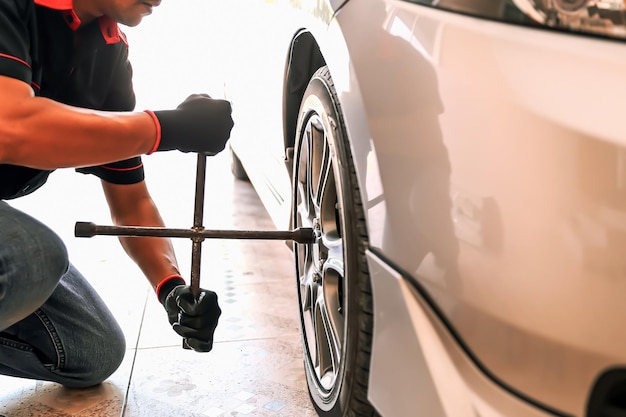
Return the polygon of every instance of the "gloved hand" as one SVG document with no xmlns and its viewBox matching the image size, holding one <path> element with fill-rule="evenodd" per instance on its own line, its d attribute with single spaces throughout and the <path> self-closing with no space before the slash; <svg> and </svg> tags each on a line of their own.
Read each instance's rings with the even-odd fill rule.
<svg viewBox="0 0 626 417">
<path fill-rule="evenodd" d="M 169 280 L 164 286 L 159 289 L 157 294 L 167 313 L 169 321 L 175 332 L 182 336 L 193 350 L 200 352 L 209 352 L 213 346 L 213 337 L 221 312 L 218 302 L 218 297 L 216 293 L 209 290 L 201 289 L 197 301 L 193 296 L 190 286 L 185 285 L 181 278 Z"/>
<path fill-rule="evenodd" d="M 210 154 L 214 155 L 222 151 L 229 137 L 234 124 L 231 116 L 232 110 L 230 102 L 219 99 L 213 99 L 205 94 L 192 94 L 174 110 L 146 111 L 153 119 L 157 126 L 158 136 L 154 147 L 150 153 L 157 151 L 179 150 L 185 152 L 194 152 Z"/>
</svg>

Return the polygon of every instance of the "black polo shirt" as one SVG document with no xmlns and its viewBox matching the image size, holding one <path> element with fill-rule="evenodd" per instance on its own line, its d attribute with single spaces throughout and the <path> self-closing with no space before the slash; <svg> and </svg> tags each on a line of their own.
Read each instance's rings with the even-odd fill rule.
<svg viewBox="0 0 626 417">
<path fill-rule="evenodd" d="M 135 106 L 135 97 L 132 85 L 132 69 L 128 59 L 128 47 L 125 37 L 116 23 L 107 17 L 103 17 L 79 28 L 81 22 L 73 10 L 73 0 L 0 0 L 0 75 L 16 78 L 29 84 L 36 95 L 77 107 L 110 111 L 132 111 Z M 0 199 L 10 199 L 31 193 L 45 183 L 50 172 L 19 166 L 0 164 Z M 144 180 L 143 166 L 140 156 L 126 160 L 95 167 L 76 169 L 80 172 L 93 174 L 108 182 L 119 184 L 132 184 Z"/>
</svg>

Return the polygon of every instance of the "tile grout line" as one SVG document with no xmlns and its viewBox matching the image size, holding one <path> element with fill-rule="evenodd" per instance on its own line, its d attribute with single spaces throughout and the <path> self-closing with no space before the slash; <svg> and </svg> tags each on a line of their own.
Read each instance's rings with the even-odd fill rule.
<svg viewBox="0 0 626 417">
<path fill-rule="evenodd" d="M 141 336 L 141 332 L 143 328 L 144 321 L 147 308 L 148 298 L 150 294 L 147 290 L 146 294 L 139 327 L 136 341 L 134 349 L 133 358 L 131 362 L 131 368 L 129 373 L 128 382 L 124 396 L 123 403 L 121 409 L 120 417 L 124 417 L 126 409 L 128 404 L 130 392 L 131 384 L 133 376 L 135 363 L 136 361 L 139 348 L 139 343 Z"/>
<path fill-rule="evenodd" d="M 301 335 L 298 331 L 293 333 L 287 333 L 275 336 L 260 337 L 252 338 L 233 339 L 227 340 L 214 341 L 214 346 L 220 344 L 225 344 L 245 342 L 250 342 L 272 340 L 293 337 Z M 141 351 L 148 350 L 167 349 L 178 346 L 171 344 L 173 345 L 150 346 L 140 348 L 138 347 L 135 351 L 143 350 Z"/>
</svg>

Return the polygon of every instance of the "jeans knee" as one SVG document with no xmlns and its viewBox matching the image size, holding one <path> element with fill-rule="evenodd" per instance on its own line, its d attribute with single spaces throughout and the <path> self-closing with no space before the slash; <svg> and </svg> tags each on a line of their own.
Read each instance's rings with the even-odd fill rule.
<svg viewBox="0 0 626 417">
<path fill-rule="evenodd" d="M 46 266 L 44 270 L 36 271 L 40 273 L 48 274 L 48 279 L 56 284 L 67 272 L 70 266 L 68 251 L 64 243 L 58 235 L 51 233 L 43 239 L 41 247 L 45 250 L 41 253 L 42 259 L 42 265 Z"/>
<path fill-rule="evenodd" d="M 34 219 L 27 217 L 15 223 L 13 227 L 6 231 L 7 235 L 0 244 L 0 274 L 13 274 L 19 276 L 21 282 L 27 283 L 31 280 L 45 281 L 50 278 L 56 284 L 69 268 L 69 258 L 65 244 L 57 234 L 45 225 Z"/>
<path fill-rule="evenodd" d="M 90 364 L 74 374 L 72 378 L 62 381 L 62 384 L 71 388 L 86 388 L 100 384 L 110 377 L 122 364 L 126 350 L 125 339 L 116 335 L 116 340 L 107 339 L 106 341 L 93 341 L 93 343 L 100 343 L 99 349 L 90 349 Z"/>
<path fill-rule="evenodd" d="M 105 357 L 101 361 L 101 365 L 98 374 L 97 379 L 101 382 L 105 380 L 113 374 L 120 366 L 123 361 L 126 350 L 125 339 L 122 334 L 114 344 L 108 341 L 109 345 L 105 352 Z"/>
<path fill-rule="evenodd" d="M 45 225 L 34 219 L 28 226 L 28 233 L 23 233 L 22 250 L 24 255 L 29 254 L 32 256 L 30 272 L 37 275 L 48 275 L 48 280 L 57 281 L 68 271 L 70 263 L 67 249 L 61 238 L 53 231 Z"/>
</svg>

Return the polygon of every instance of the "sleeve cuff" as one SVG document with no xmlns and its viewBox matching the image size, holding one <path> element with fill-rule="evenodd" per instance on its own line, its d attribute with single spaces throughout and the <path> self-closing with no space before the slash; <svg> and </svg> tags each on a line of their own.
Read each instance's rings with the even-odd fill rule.
<svg viewBox="0 0 626 417">
<path fill-rule="evenodd" d="M 149 155 L 157 151 L 161 141 L 161 126 L 159 121 L 157 117 L 153 111 L 149 110 L 145 110 L 144 112 L 148 114 L 152 119 L 155 125 L 157 133 L 155 142 L 152 148 L 147 154 Z"/>
<path fill-rule="evenodd" d="M 166 277 L 157 285 L 156 290 L 156 294 L 161 304 L 164 304 L 166 298 L 169 293 L 176 287 L 180 285 L 184 285 L 186 284 L 183 278 L 179 275 L 171 275 Z"/>
</svg>

